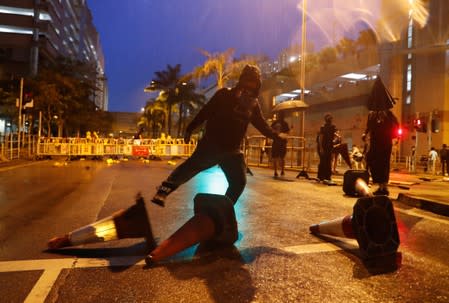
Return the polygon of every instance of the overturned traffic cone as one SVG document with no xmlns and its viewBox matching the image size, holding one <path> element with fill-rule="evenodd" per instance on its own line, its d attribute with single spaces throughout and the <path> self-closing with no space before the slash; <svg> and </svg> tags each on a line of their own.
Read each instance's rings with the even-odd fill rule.
<svg viewBox="0 0 449 303">
<path fill-rule="evenodd" d="M 174 255 L 183 250 L 198 243 L 202 243 L 206 242 L 210 244 L 225 245 L 231 245 L 238 239 L 237 223 L 232 201 L 227 197 L 223 195 L 209 194 L 197 194 L 194 199 L 194 216 L 189 220 L 167 239 L 165 240 L 148 255 L 145 260 L 149 266 L 159 261 Z"/>
<path fill-rule="evenodd" d="M 372 196 L 369 188 L 363 180 L 359 179 L 356 183 L 356 188 L 363 197 L 358 199 L 353 208 L 353 214 L 344 217 L 310 226 L 310 233 L 317 235 L 327 235 L 350 238 L 355 238 L 358 243 L 362 258 L 373 266 L 397 266 L 398 257 L 401 256 L 396 254 L 400 241 L 394 212 L 391 200 L 386 196 Z"/>
<path fill-rule="evenodd" d="M 126 209 L 119 210 L 112 215 L 103 219 L 75 230 L 63 236 L 55 237 L 49 240 L 48 245 L 49 249 L 57 249 L 69 246 L 73 246 L 90 243 L 101 242 L 126 238 L 146 238 L 147 246 L 152 249 L 156 246 L 150 223 L 147 214 L 144 201 L 139 193 L 136 199 L 136 204 Z"/>
</svg>

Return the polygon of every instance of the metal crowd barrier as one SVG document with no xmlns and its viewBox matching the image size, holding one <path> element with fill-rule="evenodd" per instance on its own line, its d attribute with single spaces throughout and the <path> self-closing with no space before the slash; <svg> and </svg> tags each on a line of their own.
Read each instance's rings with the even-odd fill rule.
<svg viewBox="0 0 449 303">
<path fill-rule="evenodd" d="M 248 165 L 265 167 L 270 166 L 271 160 L 271 145 L 270 141 L 267 141 L 266 137 L 259 135 L 247 137 L 244 146 L 245 157 Z M 312 153 L 316 151 L 306 147 L 306 141 L 304 137 L 288 136 L 287 139 L 287 153 L 285 159 L 285 166 L 287 167 L 301 169 L 306 169 L 310 168 L 312 157 Z"/>
<path fill-rule="evenodd" d="M 36 137 L 25 133 L 21 131 L 20 138 L 18 133 L 9 133 L 5 135 L 0 135 L 0 161 L 7 161 L 22 158 L 31 158 L 35 154 L 36 150 Z"/>
<path fill-rule="evenodd" d="M 193 140 L 186 144 L 183 139 L 94 139 L 90 140 L 83 138 L 53 138 L 40 138 L 38 141 L 36 155 L 38 156 L 128 156 L 147 157 L 151 156 L 164 157 L 175 157 L 173 156 L 185 157 L 190 156 L 193 152 L 197 143 Z"/>
</svg>

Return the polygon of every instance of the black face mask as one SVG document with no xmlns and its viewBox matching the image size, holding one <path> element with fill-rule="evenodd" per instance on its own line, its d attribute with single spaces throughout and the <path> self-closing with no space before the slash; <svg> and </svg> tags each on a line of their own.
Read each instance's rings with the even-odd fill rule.
<svg viewBox="0 0 449 303">
<path fill-rule="evenodd" d="M 248 98 L 257 98 L 258 94 L 258 91 L 254 89 L 255 90 L 251 89 L 242 89 L 242 94 L 241 98 L 245 99 Z"/>
<path fill-rule="evenodd" d="M 235 108 L 234 107 L 234 112 L 237 118 L 243 121 L 249 121 L 252 114 L 252 111 L 254 106 L 257 101 L 257 95 L 253 90 L 247 89 L 242 89 L 242 93 L 240 97 L 239 96 L 239 101 Z"/>
</svg>

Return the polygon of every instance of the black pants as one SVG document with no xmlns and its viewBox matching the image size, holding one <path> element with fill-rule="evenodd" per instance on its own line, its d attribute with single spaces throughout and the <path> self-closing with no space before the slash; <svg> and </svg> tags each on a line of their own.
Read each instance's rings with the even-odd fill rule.
<svg viewBox="0 0 449 303">
<path fill-rule="evenodd" d="M 247 167 L 242 153 L 221 153 L 206 151 L 202 151 L 197 148 L 193 154 L 184 162 L 177 167 L 169 176 L 166 181 L 173 190 L 177 188 L 188 181 L 200 172 L 219 164 L 228 182 L 228 188 L 225 194 L 235 204 L 246 186 L 246 175 Z"/>
<path fill-rule="evenodd" d="M 442 170 L 442 174 L 444 177 L 445 173 L 449 174 L 449 158 L 445 159 L 441 159 Z"/>
<path fill-rule="evenodd" d="M 374 148 L 369 150 L 367 154 L 367 169 L 369 170 L 374 183 L 388 183 L 389 179 L 390 167 L 390 162 L 392 147 L 387 145 L 382 148 Z"/>
<path fill-rule="evenodd" d="M 319 180 L 331 180 L 332 166 L 332 151 L 326 151 L 320 154 L 320 161 L 318 167 L 318 174 L 317 176 Z"/>
</svg>

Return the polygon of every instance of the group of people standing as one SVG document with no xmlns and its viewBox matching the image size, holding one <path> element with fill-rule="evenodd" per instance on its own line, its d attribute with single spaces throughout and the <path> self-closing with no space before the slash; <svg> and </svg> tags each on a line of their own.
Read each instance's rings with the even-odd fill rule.
<svg viewBox="0 0 449 303">
<path fill-rule="evenodd" d="M 444 176 L 448 176 L 449 174 L 449 151 L 446 144 L 443 144 L 441 150 L 440 148 L 439 152 L 433 147 L 431 147 L 431 148 L 428 155 L 427 166 L 427 171 L 431 173 L 432 174 L 436 174 L 436 167 L 437 161 L 439 158 L 441 165 L 441 175 Z"/>
<path fill-rule="evenodd" d="M 374 184 L 378 184 L 378 188 L 372 193 L 376 195 L 389 195 L 388 187 L 390 168 L 390 161 L 394 139 L 396 135 L 396 131 L 399 125 L 398 121 L 391 109 L 395 103 L 394 100 L 388 92 L 379 78 L 378 78 L 374 84 L 372 92 L 368 101 L 368 108 L 369 112 L 365 131 L 362 136 L 362 141 L 365 143 L 364 152 L 366 167 L 370 174 Z M 332 168 L 332 154 L 335 153 L 335 139 L 338 135 L 336 126 L 332 122 L 333 118 L 331 114 L 325 114 L 324 119 L 325 123 L 320 129 L 317 139 L 317 148 L 320 159 L 317 178 L 322 182 L 327 183 L 331 182 Z M 360 157 L 361 152 L 358 150 L 352 153 Z M 349 168 L 352 169 L 352 164 L 348 163 Z M 342 157 L 346 158 L 344 152 Z"/>
<path fill-rule="evenodd" d="M 247 65 L 242 71 L 237 85 L 231 89 L 225 88 L 218 90 L 210 100 L 197 114 L 187 127 L 184 139 L 188 143 L 193 131 L 203 124 L 205 129 L 203 137 L 199 141 L 195 150 L 191 156 L 174 170 L 159 187 L 151 202 L 163 206 L 168 195 L 174 191 L 180 186 L 202 171 L 216 165 L 220 166 L 228 182 L 228 186 L 225 195 L 232 204 L 236 204 L 246 185 L 246 176 L 247 168 L 243 154 L 240 149 L 249 123 L 253 124 L 263 135 L 273 140 L 272 153 L 274 168 L 274 176 L 278 177 L 278 170 L 284 175 L 284 161 L 287 145 L 286 137 L 290 128 L 285 121 L 282 113 L 278 113 L 276 119 L 270 126 L 263 118 L 258 100 L 259 90 L 261 86 L 261 72 L 256 66 Z M 389 175 L 389 166 L 392 146 L 393 130 L 397 125 L 397 120 L 390 110 L 392 106 L 392 98 L 378 100 L 379 96 L 373 93 L 371 103 L 367 105 L 370 110 L 364 140 L 369 137 L 369 148 L 366 161 L 373 180 L 380 187 L 373 193 L 381 195 L 388 195 L 387 187 Z M 334 148 L 334 136 L 338 129 L 332 124 L 332 114 L 326 114 L 324 124 L 321 128 L 318 138 L 318 150 L 320 157 L 318 176 L 319 180 L 330 180 L 332 155 Z M 160 248 L 156 247 L 147 257 L 145 261 L 157 260 Z M 231 244 L 237 239 L 228 239 L 230 243 L 226 244 Z"/>
</svg>

